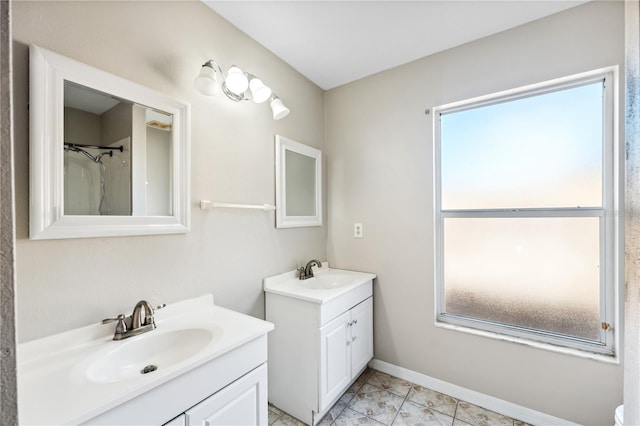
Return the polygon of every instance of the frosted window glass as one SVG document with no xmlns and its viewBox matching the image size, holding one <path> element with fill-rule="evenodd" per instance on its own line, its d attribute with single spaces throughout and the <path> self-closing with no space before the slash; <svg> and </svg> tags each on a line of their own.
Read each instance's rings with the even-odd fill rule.
<svg viewBox="0 0 640 426">
<path fill-rule="evenodd" d="M 600 276 L 599 243 L 599 218 L 446 218 L 444 222 L 444 267 L 445 309 L 446 313 L 588 339 L 597 341 L 599 336 Z"/>
<path fill-rule="evenodd" d="M 601 207 L 602 201 L 603 83 L 599 82 L 559 91 L 441 115 L 441 159 L 442 205 L 443 210 L 454 209 L 546 208 L 551 207 Z"/>
</svg>

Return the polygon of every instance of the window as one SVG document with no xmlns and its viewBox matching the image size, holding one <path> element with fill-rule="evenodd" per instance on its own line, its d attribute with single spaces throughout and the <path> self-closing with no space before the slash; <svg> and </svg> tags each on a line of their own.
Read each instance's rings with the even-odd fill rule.
<svg viewBox="0 0 640 426">
<path fill-rule="evenodd" d="M 616 138 L 616 86 L 617 68 L 614 67 L 434 108 L 436 270 L 436 321 L 441 325 L 473 329 L 608 355 L 614 355 L 615 296 L 619 277 L 618 168 Z"/>
</svg>

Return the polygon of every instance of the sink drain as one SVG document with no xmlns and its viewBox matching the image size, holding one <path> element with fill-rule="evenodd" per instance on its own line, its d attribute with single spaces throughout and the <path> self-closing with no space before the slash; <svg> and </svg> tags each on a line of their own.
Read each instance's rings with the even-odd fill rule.
<svg viewBox="0 0 640 426">
<path fill-rule="evenodd" d="M 147 365 L 139 372 L 142 374 L 146 374 L 157 370 L 157 366 L 153 365 Z"/>
</svg>

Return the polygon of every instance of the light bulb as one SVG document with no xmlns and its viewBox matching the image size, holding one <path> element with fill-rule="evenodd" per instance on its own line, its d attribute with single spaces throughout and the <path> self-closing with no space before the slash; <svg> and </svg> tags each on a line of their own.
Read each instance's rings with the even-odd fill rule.
<svg viewBox="0 0 640 426">
<path fill-rule="evenodd" d="M 252 78 L 249 83 L 249 85 L 252 95 L 253 101 L 257 103 L 263 103 L 271 97 L 272 92 L 270 88 L 265 85 L 259 78 Z"/>
<path fill-rule="evenodd" d="M 232 92 L 238 95 L 240 95 L 246 91 L 248 87 L 249 83 L 247 78 L 244 74 L 242 70 L 236 66 L 232 66 L 229 70 L 227 74 L 227 78 L 225 80 L 226 87 Z"/>
<path fill-rule="evenodd" d="M 197 91 L 203 95 L 212 96 L 216 94 L 220 91 L 220 85 L 217 79 L 217 73 L 215 69 L 210 65 L 210 61 L 202 66 L 199 74 L 194 81 L 194 86 Z"/>
<path fill-rule="evenodd" d="M 283 103 L 278 97 L 274 97 L 270 103 L 271 108 L 273 113 L 273 119 L 278 120 L 283 118 L 287 116 L 290 112 L 290 111 Z"/>
</svg>

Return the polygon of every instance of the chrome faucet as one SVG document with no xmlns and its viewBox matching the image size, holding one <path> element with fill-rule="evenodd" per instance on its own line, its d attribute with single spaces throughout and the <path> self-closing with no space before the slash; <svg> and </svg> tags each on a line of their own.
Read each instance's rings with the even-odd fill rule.
<svg viewBox="0 0 640 426">
<path fill-rule="evenodd" d="M 113 340 L 120 340 L 147 332 L 156 328 L 154 316 L 154 310 L 149 302 L 142 300 L 135 305 L 132 315 L 127 317 L 123 314 L 119 314 L 116 318 L 108 318 L 101 321 L 102 324 L 106 324 L 117 321 L 115 332 Z M 144 308 L 144 316 L 141 314 Z M 162 305 L 157 308 L 165 307 Z"/>
<path fill-rule="evenodd" d="M 144 300 L 140 300 L 135 306 L 132 315 L 132 329 L 137 329 L 148 325 L 152 325 L 152 329 L 156 328 L 154 317 L 154 311 L 150 303 Z M 142 309 L 144 309 L 145 313 L 144 317 L 142 317 Z"/>
<path fill-rule="evenodd" d="M 298 268 L 299 278 L 301 280 L 305 280 L 309 278 L 313 278 L 314 276 L 312 268 L 314 265 L 319 267 L 320 268 L 322 267 L 322 263 L 318 260 L 314 259 L 308 262 L 305 267 L 302 267 Z"/>
</svg>

